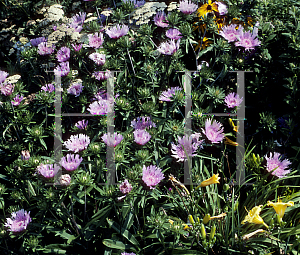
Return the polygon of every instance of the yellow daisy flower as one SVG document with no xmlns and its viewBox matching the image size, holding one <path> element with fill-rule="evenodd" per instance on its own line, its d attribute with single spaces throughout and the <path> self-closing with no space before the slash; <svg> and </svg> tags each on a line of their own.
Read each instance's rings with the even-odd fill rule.
<svg viewBox="0 0 300 255">
<path fill-rule="evenodd" d="M 236 24 L 237 25 L 236 29 L 238 29 L 238 25 L 244 26 L 245 25 L 243 21 L 242 21 L 237 18 L 233 18 L 231 22 L 231 24 Z"/>
<path fill-rule="evenodd" d="M 210 0 L 208 2 L 208 4 L 203 4 L 197 11 L 198 14 L 196 15 L 199 17 L 206 15 L 208 13 L 210 13 L 214 11 L 218 12 L 218 5 L 216 3 L 212 3 L 212 1 Z"/>
<path fill-rule="evenodd" d="M 246 215 L 244 220 L 240 223 L 243 224 L 247 223 L 245 222 L 257 224 L 262 224 L 266 227 L 268 228 L 268 227 L 261 217 L 260 218 L 259 212 L 260 214 L 262 205 L 258 205 L 260 206 L 256 206 L 251 209 L 249 213 L 247 210 L 248 213 L 248 215 Z M 244 209 L 248 210 L 246 208 Z"/>
<path fill-rule="evenodd" d="M 204 37 L 202 42 L 202 46 L 201 44 L 201 40 L 198 40 L 198 44 L 196 45 L 195 50 L 196 51 L 200 48 L 201 50 L 204 49 L 209 46 L 212 42 L 213 41 L 211 41 L 206 37 Z"/>
<path fill-rule="evenodd" d="M 269 206 L 273 206 L 274 209 L 281 220 L 282 220 L 283 217 L 286 209 L 289 205 L 290 208 L 290 206 L 294 206 L 294 202 L 292 201 L 287 202 L 289 203 L 282 203 L 282 201 L 278 199 L 278 202 L 276 203 L 274 203 L 270 201 L 267 202 L 268 207 Z"/>
<path fill-rule="evenodd" d="M 225 18 L 214 18 L 214 22 L 216 23 L 218 30 L 219 30 L 224 26 L 226 25 Z"/>
</svg>

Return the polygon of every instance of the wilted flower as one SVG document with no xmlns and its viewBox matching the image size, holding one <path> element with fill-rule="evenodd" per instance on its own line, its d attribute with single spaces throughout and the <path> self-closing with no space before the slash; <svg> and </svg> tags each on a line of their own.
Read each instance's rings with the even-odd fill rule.
<svg viewBox="0 0 300 255">
<path fill-rule="evenodd" d="M 179 87 L 172 87 L 167 90 L 162 92 L 159 98 L 159 100 L 169 102 L 171 101 L 171 97 L 173 97 L 174 96 L 176 91 L 179 91 L 183 90 Z"/>
<path fill-rule="evenodd" d="M 68 174 L 63 174 L 65 175 L 61 175 L 58 180 L 55 184 L 58 185 L 65 186 L 69 186 L 71 183 L 71 176 Z"/>
<path fill-rule="evenodd" d="M 199 139 L 201 135 L 199 133 L 193 134 L 190 137 L 184 136 L 182 138 L 178 136 L 178 145 L 176 145 L 173 143 L 171 144 L 172 148 L 171 150 L 173 155 L 171 156 L 178 159 L 178 162 L 182 161 L 187 160 L 187 158 L 186 153 L 187 153 L 189 157 L 193 157 L 197 154 L 193 154 L 197 151 L 199 145 L 200 147 L 204 140 L 199 140 Z"/>
<path fill-rule="evenodd" d="M 29 160 L 30 158 L 30 152 L 27 150 L 23 151 L 25 150 L 21 151 L 21 159 L 24 160 Z"/>
<path fill-rule="evenodd" d="M 166 19 L 165 13 L 161 11 L 159 13 L 158 11 L 155 17 L 154 16 L 154 21 L 155 25 L 156 25 L 163 28 L 168 27 L 168 21 Z"/>
<path fill-rule="evenodd" d="M 262 224 L 266 227 L 268 228 L 268 227 L 261 217 L 260 218 L 259 212 L 260 214 L 262 205 L 258 205 L 260 206 L 256 206 L 249 211 L 251 212 L 248 212 L 248 215 L 246 215 L 244 220 L 240 223 L 243 224 L 247 223 L 245 222 L 257 224 Z"/>
<path fill-rule="evenodd" d="M 276 203 L 274 203 L 270 201 L 267 202 L 268 207 L 269 206 L 273 206 L 273 207 L 280 219 L 280 221 L 281 221 L 284 215 L 286 208 L 289 207 L 294 206 L 294 202 L 292 201 L 287 202 L 289 203 L 282 203 L 282 201 L 278 199 L 278 202 Z"/>
<path fill-rule="evenodd" d="M 174 29 L 172 28 L 166 31 L 166 36 L 171 39 L 177 40 L 181 38 L 182 38 L 180 31 L 178 29 Z"/>
<path fill-rule="evenodd" d="M 30 41 L 32 45 L 36 47 L 37 46 L 41 43 L 43 42 L 47 42 L 47 39 L 44 37 L 37 37 L 39 38 L 31 39 Z"/>
<path fill-rule="evenodd" d="M 2 83 L 4 84 L 0 84 L 0 90 L 3 95 L 7 96 L 11 95 L 14 91 L 15 84 L 14 86 L 14 84 L 6 83 Z"/>
<path fill-rule="evenodd" d="M 86 120 L 81 120 L 83 121 L 78 121 L 75 125 L 77 128 L 82 129 L 86 129 L 87 125 L 88 125 L 88 121 Z"/>
<path fill-rule="evenodd" d="M 87 135 L 81 134 L 77 135 L 70 135 L 72 136 L 68 140 L 64 142 L 64 146 L 68 148 L 69 150 L 74 152 L 76 153 L 78 152 L 86 149 L 90 143 L 90 139 Z"/>
<path fill-rule="evenodd" d="M 53 84 L 46 84 L 46 85 L 41 87 L 41 91 L 42 89 L 43 91 L 51 93 L 52 92 L 56 89 L 55 88 Z"/>
<path fill-rule="evenodd" d="M 40 42 L 42 43 L 38 44 L 38 53 L 41 55 L 49 55 L 53 53 L 54 51 L 55 45 L 53 45 L 50 47 L 47 42 Z"/>
<path fill-rule="evenodd" d="M 92 35 L 90 34 L 88 35 L 89 41 L 89 46 L 97 49 L 98 48 L 102 45 L 104 41 L 103 36 L 103 34 L 101 33 L 96 32 L 96 33 Z"/>
<path fill-rule="evenodd" d="M 108 70 L 106 70 L 106 72 L 101 71 L 97 71 L 93 73 L 93 78 L 94 76 L 97 80 L 101 81 L 102 80 L 107 80 L 110 76 L 111 78 L 111 72 Z"/>
<path fill-rule="evenodd" d="M 10 218 L 5 219 L 8 221 L 4 224 L 4 226 L 9 228 L 8 231 L 10 231 L 14 233 L 18 233 L 23 231 L 26 230 L 28 225 L 32 220 L 30 216 L 30 210 L 28 213 L 23 209 L 20 210 L 11 214 L 11 218 Z"/>
<path fill-rule="evenodd" d="M 165 55 L 172 55 L 179 49 L 180 43 L 180 38 L 175 44 L 175 40 L 170 40 L 167 42 L 165 42 L 161 43 L 157 50 L 161 53 Z"/>
<path fill-rule="evenodd" d="M 145 145 L 151 138 L 151 136 L 148 132 L 143 129 L 137 129 L 133 132 L 134 136 L 134 140 L 137 144 L 141 145 Z"/>
<path fill-rule="evenodd" d="M 142 179 L 145 184 L 151 189 L 154 189 L 157 184 L 162 180 L 164 179 L 164 174 L 163 174 L 161 169 L 153 165 L 151 165 L 147 167 L 145 166 L 143 166 L 143 174 Z"/>
<path fill-rule="evenodd" d="M 64 62 L 68 60 L 69 60 L 70 56 L 70 49 L 67 47 L 61 47 L 59 51 L 57 53 L 57 58 L 58 62 Z"/>
<path fill-rule="evenodd" d="M 83 87 L 81 82 L 75 82 L 77 83 L 72 83 L 70 87 L 68 88 L 67 92 L 70 94 L 75 95 L 75 97 L 78 97 L 82 91 Z"/>
<path fill-rule="evenodd" d="M 266 161 L 267 159 L 267 170 L 268 172 L 272 172 L 272 175 L 274 175 L 280 178 L 284 177 L 286 174 L 290 173 L 290 170 L 284 170 L 292 163 L 288 160 L 286 160 L 280 161 L 281 154 L 276 152 L 275 152 L 273 157 L 271 152 L 269 157 L 268 158 L 266 154 L 265 157 Z"/>
<path fill-rule="evenodd" d="M 8 73 L 4 71 L 0 71 L 0 83 L 3 83 L 6 79 L 9 74 L 10 73 Z"/>
<path fill-rule="evenodd" d="M 83 159 L 81 156 L 80 159 L 78 154 L 74 155 L 75 154 L 67 154 L 66 156 L 61 159 L 60 163 L 63 168 L 68 171 L 73 171 L 77 169 L 81 163 Z"/>
<path fill-rule="evenodd" d="M 18 95 L 16 95 L 15 99 L 14 97 L 12 102 L 11 100 L 12 105 L 17 106 L 20 104 L 24 97 L 22 95 L 21 97 Z"/>
<path fill-rule="evenodd" d="M 58 164 L 45 164 L 47 165 L 42 164 L 37 167 L 37 172 L 42 176 L 47 179 L 50 179 L 54 177 L 57 173 L 60 168 Z"/>
<path fill-rule="evenodd" d="M 243 96 L 242 98 L 239 98 L 239 95 L 233 92 L 233 93 L 228 94 L 225 98 L 224 100 L 227 105 L 228 108 L 232 108 L 240 105 L 243 100 Z"/>
<path fill-rule="evenodd" d="M 57 66 L 54 70 L 55 75 L 60 76 L 67 76 L 70 71 L 69 64 L 68 60 L 67 62 L 63 62 L 58 65 L 60 66 Z"/>
<path fill-rule="evenodd" d="M 256 46 L 260 46 L 261 42 L 256 38 L 258 35 L 258 28 L 256 27 L 255 26 L 252 33 L 252 35 L 250 31 L 247 31 L 239 30 L 239 32 L 237 36 L 238 41 L 236 43 L 235 41 L 235 46 L 240 46 L 245 48 L 245 50 L 255 49 L 253 48 Z"/>
<path fill-rule="evenodd" d="M 214 2 L 217 4 L 218 8 L 219 15 L 224 15 L 228 13 L 228 11 L 227 7 L 224 3 L 220 2 Z"/>
<path fill-rule="evenodd" d="M 131 120 L 131 126 L 135 129 L 144 129 L 149 128 L 156 127 L 155 123 L 152 122 L 150 117 L 146 117 L 144 116 L 142 117 L 138 117 L 137 120 L 135 118 L 132 122 Z"/>
<path fill-rule="evenodd" d="M 213 143 L 218 143 L 222 141 L 225 136 L 223 132 L 224 128 L 223 128 L 222 124 L 214 120 L 212 124 L 212 119 L 207 119 L 205 123 L 205 130 L 202 128 L 203 133 L 206 135 L 207 139 L 211 141 Z"/>
<path fill-rule="evenodd" d="M 123 140 L 123 136 L 122 135 L 117 133 L 116 131 L 114 134 L 114 135 L 109 134 L 111 133 L 105 134 L 101 137 L 103 141 L 106 145 L 111 147 L 115 147 Z"/>
<path fill-rule="evenodd" d="M 128 26 L 123 24 L 121 28 L 119 24 L 115 26 L 106 30 L 106 32 L 110 38 L 115 39 L 117 39 L 127 34 L 129 30 Z"/>
<path fill-rule="evenodd" d="M 178 8 L 182 13 L 187 14 L 187 15 L 192 13 L 196 11 L 198 7 L 197 5 L 188 0 L 183 0 L 185 1 L 180 1 L 179 6 L 179 8 Z"/>
<path fill-rule="evenodd" d="M 222 30 L 218 33 L 223 37 L 229 42 L 233 42 L 237 40 L 237 36 L 242 29 L 244 29 L 239 24 L 238 29 L 236 29 L 236 25 L 234 24 L 229 25 L 231 26 L 226 26 L 222 27 Z"/>
<path fill-rule="evenodd" d="M 82 47 L 82 44 L 77 44 L 79 45 L 72 44 L 72 48 L 73 47 L 75 51 L 80 51 Z"/>
<path fill-rule="evenodd" d="M 100 115 L 106 115 L 108 113 L 109 109 L 109 104 L 108 100 L 99 100 L 90 104 L 88 110 L 91 114 Z"/>
<path fill-rule="evenodd" d="M 119 187 L 120 191 L 124 194 L 128 194 L 132 189 L 132 185 L 129 183 L 127 179 L 125 179 L 124 182 L 123 181 Z"/>
<path fill-rule="evenodd" d="M 105 54 L 95 53 L 93 53 L 89 55 L 89 58 L 94 61 L 97 65 L 104 65 L 105 63 L 105 56 L 106 58 Z"/>
</svg>

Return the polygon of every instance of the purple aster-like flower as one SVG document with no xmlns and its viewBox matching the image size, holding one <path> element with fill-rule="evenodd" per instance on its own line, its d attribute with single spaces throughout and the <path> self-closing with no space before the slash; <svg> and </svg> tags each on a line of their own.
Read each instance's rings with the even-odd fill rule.
<svg viewBox="0 0 300 255">
<path fill-rule="evenodd" d="M 104 41 L 103 36 L 103 34 L 101 33 L 96 32 L 95 34 L 90 34 L 88 35 L 89 41 L 89 46 L 93 48 L 98 48 L 102 45 Z"/>
<path fill-rule="evenodd" d="M 244 48 L 249 51 L 250 49 L 254 49 L 255 46 L 260 46 L 261 44 L 261 42 L 256 38 L 258 35 L 258 28 L 256 27 L 254 27 L 253 32 L 240 30 L 237 36 L 238 41 L 236 43 L 235 41 L 235 46 L 240 46 Z"/>
<path fill-rule="evenodd" d="M 89 58 L 94 61 L 97 65 L 104 65 L 106 60 L 106 58 L 105 54 L 95 53 L 93 53 L 89 55 Z"/>
<path fill-rule="evenodd" d="M 42 43 L 38 44 L 38 53 L 41 55 L 49 55 L 53 53 L 54 51 L 55 45 L 53 45 L 50 47 L 49 47 L 47 42 L 40 42 Z"/>
<path fill-rule="evenodd" d="M 216 2 L 218 1 L 214 2 L 218 5 L 218 9 L 219 15 L 224 15 L 228 13 L 228 11 L 227 7 L 224 3 L 220 2 Z"/>
<path fill-rule="evenodd" d="M 91 114 L 100 115 L 106 115 L 108 113 L 109 109 L 109 101 L 107 100 L 99 100 L 90 104 L 88 110 Z"/>
<path fill-rule="evenodd" d="M 290 173 L 290 170 L 286 170 L 289 166 L 291 163 L 290 161 L 286 159 L 282 161 L 280 159 L 282 155 L 279 153 L 275 152 L 273 157 L 271 152 L 269 157 L 268 158 L 266 154 L 265 157 L 266 161 L 267 159 L 267 165 L 266 167 L 268 172 L 272 172 L 272 175 L 274 175 L 280 178 L 281 178 Z"/>
<path fill-rule="evenodd" d="M 20 210 L 11 214 L 11 218 L 7 218 L 6 220 L 8 221 L 3 225 L 6 227 L 8 227 L 8 231 L 10 231 L 14 233 L 18 233 L 23 231 L 26 230 L 28 225 L 32 220 L 30 216 L 30 210 L 28 213 L 23 209 Z"/>
<path fill-rule="evenodd" d="M 61 175 L 55 184 L 55 185 L 68 186 L 71 184 L 71 176 L 68 174 L 63 174 L 65 175 Z"/>
<path fill-rule="evenodd" d="M 81 163 L 83 159 L 81 156 L 80 158 L 78 154 L 74 155 L 75 154 L 67 154 L 66 156 L 61 159 L 60 163 L 63 168 L 68 171 L 73 171 L 77 169 Z"/>
<path fill-rule="evenodd" d="M 164 12 L 162 11 L 159 12 L 158 11 L 155 17 L 154 16 L 154 21 L 155 25 L 159 26 L 160 27 L 164 28 L 169 26 Z"/>
<path fill-rule="evenodd" d="M 120 191 L 124 194 L 128 194 L 132 189 L 132 185 L 129 183 L 127 179 L 125 179 L 124 182 L 123 181 L 119 187 Z"/>
<path fill-rule="evenodd" d="M 213 122 L 213 124 L 211 119 L 207 119 L 205 123 L 205 130 L 202 128 L 203 133 L 206 135 L 207 139 L 211 141 L 213 143 L 217 143 L 221 142 L 224 138 L 225 136 L 223 132 L 224 128 L 223 128 L 222 124 L 214 120 Z"/>
<path fill-rule="evenodd" d="M 179 6 L 179 8 L 178 9 L 183 13 L 188 15 L 196 11 L 198 7 L 197 5 L 188 0 L 183 0 L 185 1 L 180 1 Z"/>
<path fill-rule="evenodd" d="M 92 74 L 93 77 L 95 77 L 95 79 L 100 80 L 98 81 L 105 80 L 106 80 L 111 77 L 111 72 L 108 70 L 106 70 L 106 72 L 101 71 L 97 71 Z"/>
<path fill-rule="evenodd" d="M 7 96 L 11 95 L 14 91 L 14 86 L 16 85 L 8 83 L 3 83 L 5 84 L 0 84 L 0 90 L 3 95 Z"/>
<path fill-rule="evenodd" d="M 0 71 L 0 83 L 3 83 L 6 79 L 9 74 L 10 73 L 8 73 L 4 71 Z"/>
<path fill-rule="evenodd" d="M 80 51 L 82 47 L 82 44 L 77 44 L 79 45 L 72 44 L 72 46 L 76 52 Z"/>
<path fill-rule="evenodd" d="M 119 24 L 115 26 L 106 30 L 106 32 L 110 38 L 115 39 L 117 39 L 127 34 L 129 30 L 129 27 L 126 25 L 122 25 L 122 26 L 121 28 Z"/>
<path fill-rule="evenodd" d="M 170 40 L 167 42 L 165 42 L 161 43 L 157 50 L 161 53 L 165 55 L 173 55 L 179 48 L 180 42 L 180 38 L 175 44 L 175 40 Z"/>
<path fill-rule="evenodd" d="M 24 160 L 29 160 L 30 158 L 30 152 L 28 150 L 25 150 L 21 151 L 21 159 Z"/>
<path fill-rule="evenodd" d="M 224 100 L 227 105 L 228 108 L 234 108 L 235 106 L 239 106 L 243 100 L 243 98 L 239 98 L 239 95 L 233 92 L 233 93 L 228 94 L 225 98 Z"/>
<path fill-rule="evenodd" d="M 72 136 L 68 140 L 64 142 L 64 146 L 68 148 L 69 150 L 74 152 L 76 153 L 78 152 L 86 149 L 90 143 L 90 139 L 87 135 L 81 134 L 77 135 L 70 135 Z"/>
<path fill-rule="evenodd" d="M 72 84 L 71 85 L 68 89 L 67 92 L 72 95 L 76 95 L 74 96 L 77 97 L 81 94 L 82 90 L 84 87 L 81 82 L 77 82 Z"/>
<path fill-rule="evenodd" d="M 42 176 L 47 179 L 50 179 L 54 177 L 57 173 L 59 171 L 60 167 L 58 164 L 49 164 L 43 165 L 45 164 L 40 164 L 36 169 L 38 173 Z"/>
<path fill-rule="evenodd" d="M 47 39 L 44 37 L 37 37 L 39 38 L 31 39 L 30 41 L 33 46 L 36 47 L 41 43 L 43 42 L 47 42 Z"/>
<path fill-rule="evenodd" d="M 82 121 L 78 121 L 75 125 L 77 128 L 82 129 L 86 129 L 86 128 L 88 124 L 88 120 L 80 120 Z"/>
<path fill-rule="evenodd" d="M 243 28 L 239 24 L 238 29 L 236 29 L 236 25 L 234 24 L 229 25 L 231 26 L 226 26 L 222 27 L 222 29 L 219 34 L 223 37 L 229 42 L 233 42 L 237 40 L 237 36 Z"/>
<path fill-rule="evenodd" d="M 111 133 L 105 134 L 101 137 L 103 141 L 106 145 L 111 147 L 115 147 L 123 140 L 123 136 L 122 135 L 117 133 L 116 131 L 114 134 L 114 135 L 109 134 Z"/>
<path fill-rule="evenodd" d="M 64 62 L 68 60 L 69 60 L 70 56 L 70 49 L 67 47 L 61 47 L 59 51 L 57 53 L 57 58 L 58 62 Z"/>
<path fill-rule="evenodd" d="M 161 169 L 153 165 L 147 166 L 149 167 L 143 166 L 142 180 L 150 189 L 154 189 L 157 184 L 162 180 L 164 179 L 164 174 L 163 174 Z"/>
<path fill-rule="evenodd" d="M 186 152 L 187 153 L 189 157 L 193 157 L 197 154 L 194 154 L 197 150 L 199 146 L 202 147 L 201 144 L 202 144 L 204 140 L 199 140 L 201 136 L 199 133 L 196 133 L 190 136 L 191 137 L 183 136 L 182 138 L 178 136 L 178 145 L 176 145 L 173 143 L 171 144 L 172 148 L 171 150 L 173 154 L 172 157 L 177 158 L 179 163 L 181 161 L 187 160 Z"/>
<path fill-rule="evenodd" d="M 17 106 L 20 104 L 24 97 L 22 95 L 21 97 L 18 95 L 16 95 L 15 99 L 14 97 L 12 102 L 11 100 L 12 105 Z"/>
<path fill-rule="evenodd" d="M 134 136 L 134 140 L 137 144 L 141 145 L 145 145 L 151 138 L 151 136 L 146 130 L 142 129 L 137 129 L 133 132 Z"/>
<path fill-rule="evenodd" d="M 42 90 L 49 93 L 53 92 L 55 89 L 54 85 L 52 84 L 46 84 L 46 85 L 41 87 L 41 91 Z"/>
<path fill-rule="evenodd" d="M 72 17 L 72 21 L 69 25 L 70 27 L 75 29 L 75 32 L 81 32 L 82 28 L 83 28 L 83 24 L 85 20 L 86 16 L 86 13 L 81 13 L 80 11 L 80 13 L 75 15 Z"/>
<path fill-rule="evenodd" d="M 150 117 L 146 117 L 144 116 L 142 117 L 138 117 L 137 120 L 135 118 L 132 122 L 131 120 L 131 125 L 134 129 L 138 130 L 136 129 L 144 129 L 149 128 L 156 127 L 156 124 L 152 122 Z"/>
<path fill-rule="evenodd" d="M 180 31 L 178 29 L 174 29 L 172 28 L 166 31 L 166 36 L 171 39 L 177 40 L 181 38 L 182 38 Z"/>
<path fill-rule="evenodd" d="M 173 97 L 174 96 L 176 91 L 180 91 L 183 90 L 179 87 L 172 87 L 167 90 L 162 92 L 159 98 L 159 100 L 167 102 L 170 102 L 171 101 L 171 97 Z"/>
<path fill-rule="evenodd" d="M 60 66 L 57 66 L 54 70 L 55 75 L 60 76 L 67 76 L 70 71 L 69 64 L 68 60 L 67 62 L 63 62 L 58 65 Z"/>
</svg>

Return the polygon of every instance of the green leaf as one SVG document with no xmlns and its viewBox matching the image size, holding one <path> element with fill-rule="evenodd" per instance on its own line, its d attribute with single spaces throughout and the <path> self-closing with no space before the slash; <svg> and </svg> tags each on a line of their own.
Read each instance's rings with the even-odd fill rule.
<svg viewBox="0 0 300 255">
<path fill-rule="evenodd" d="M 47 150 L 47 148 L 46 144 L 42 138 L 40 138 L 40 143 L 43 145 L 46 150 Z"/>
<path fill-rule="evenodd" d="M 67 243 L 70 244 L 75 238 L 76 240 L 76 236 L 66 233 L 66 230 L 62 230 L 64 231 L 56 232 L 55 236 L 59 236 L 65 239 L 67 239 Z"/>
<path fill-rule="evenodd" d="M 123 243 L 123 242 L 110 239 L 105 239 L 102 241 L 104 245 L 108 247 L 113 249 L 126 250 L 130 250 L 136 252 L 136 250 L 133 246 L 126 244 Z"/>
</svg>

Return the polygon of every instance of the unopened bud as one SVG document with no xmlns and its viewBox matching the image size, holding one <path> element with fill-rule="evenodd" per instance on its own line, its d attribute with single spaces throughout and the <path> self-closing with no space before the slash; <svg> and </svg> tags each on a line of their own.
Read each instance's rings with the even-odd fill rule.
<svg viewBox="0 0 300 255">
<path fill-rule="evenodd" d="M 216 228 L 216 227 L 214 224 L 211 229 L 210 235 L 209 238 L 210 241 L 213 240 L 215 234 Z"/>
<path fill-rule="evenodd" d="M 195 222 L 192 215 L 188 215 L 188 218 L 191 224 L 194 226 Z"/>
<path fill-rule="evenodd" d="M 203 239 L 206 239 L 206 232 L 204 224 L 201 224 L 201 234 Z"/>
<path fill-rule="evenodd" d="M 204 218 L 203 219 L 203 224 L 207 224 L 209 222 L 210 218 L 210 214 L 206 214 Z"/>
</svg>

